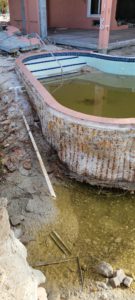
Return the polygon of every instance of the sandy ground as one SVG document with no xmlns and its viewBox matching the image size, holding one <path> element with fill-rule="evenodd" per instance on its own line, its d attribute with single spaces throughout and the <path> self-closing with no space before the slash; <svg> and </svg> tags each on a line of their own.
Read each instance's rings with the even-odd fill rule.
<svg viewBox="0 0 135 300">
<path fill-rule="evenodd" d="M 0 188 L 1 196 L 8 198 L 8 210 L 11 222 L 11 224 L 19 229 L 21 233 L 22 240 L 29 241 L 30 232 L 37 232 L 43 224 L 47 224 L 54 221 L 53 220 L 57 213 L 52 197 L 50 197 L 46 183 L 43 176 L 37 159 L 27 132 L 20 112 L 19 107 L 23 109 L 25 115 L 33 131 L 37 141 L 50 176 L 53 183 L 55 182 L 55 178 L 53 174 L 57 171 L 57 157 L 42 137 L 42 133 L 39 125 L 37 116 L 34 115 L 28 101 L 28 97 L 26 93 L 20 91 L 16 97 L 15 92 L 8 89 L 21 85 L 16 76 L 14 68 L 14 59 L 10 58 L 5 58 L 1 56 L 0 59 L 0 71 L 1 75 L 0 80 L 0 84 L 2 99 L 0 99 L 0 133 L 1 157 L 4 173 L 1 177 Z"/>
<path fill-rule="evenodd" d="M 26 244 L 34 238 L 33 233 L 36 234 L 41 229 L 43 225 L 52 223 L 58 212 L 55 204 L 55 200 L 51 198 L 49 194 L 34 151 L 20 113 L 19 108 L 21 106 L 28 121 L 31 126 L 32 131 L 36 140 L 52 182 L 55 188 L 55 184 L 59 184 L 59 178 L 62 178 L 64 174 L 64 168 L 60 163 L 55 152 L 48 145 L 42 135 L 42 133 L 37 115 L 33 111 L 29 103 L 28 95 L 25 91 L 21 91 L 16 95 L 11 88 L 21 85 L 16 75 L 14 67 L 15 65 L 15 59 L 9 56 L 7 57 L 0 56 L 0 158 L 2 162 L 3 174 L 0 174 L 0 192 L 2 197 L 7 197 L 8 201 L 8 210 L 11 224 L 17 236 Z M 63 300 L 75 300 L 79 299 L 90 300 L 135 300 L 135 293 L 131 290 L 123 290 L 119 289 L 113 290 L 102 290 L 97 292 L 92 289 L 88 295 L 79 291 L 61 295 L 53 293 L 49 296 L 49 300 Z"/>
</svg>

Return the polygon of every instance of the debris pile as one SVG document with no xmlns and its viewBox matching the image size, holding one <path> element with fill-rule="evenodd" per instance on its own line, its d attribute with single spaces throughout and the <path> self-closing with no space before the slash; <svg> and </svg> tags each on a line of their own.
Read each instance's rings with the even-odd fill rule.
<svg viewBox="0 0 135 300">
<path fill-rule="evenodd" d="M 131 285 L 133 281 L 133 278 L 130 276 L 126 275 L 124 271 L 122 269 L 118 269 L 114 271 L 112 267 L 109 263 L 104 262 L 100 262 L 96 267 L 96 269 L 97 273 L 102 275 L 107 278 L 108 278 L 108 282 L 107 280 L 108 285 L 109 285 L 114 288 L 120 287 L 122 285 L 129 288 Z"/>
<path fill-rule="evenodd" d="M 5 30 L 0 30 L 0 49 L 2 52 L 6 52 L 10 54 L 14 54 L 19 52 L 17 51 L 25 52 L 23 51 L 28 51 L 41 48 L 40 47 L 40 42 L 38 38 L 34 37 L 32 37 L 28 38 L 27 36 L 23 36 L 20 31 L 20 30 L 15 27 L 11 26 L 7 26 L 7 29 Z"/>
</svg>

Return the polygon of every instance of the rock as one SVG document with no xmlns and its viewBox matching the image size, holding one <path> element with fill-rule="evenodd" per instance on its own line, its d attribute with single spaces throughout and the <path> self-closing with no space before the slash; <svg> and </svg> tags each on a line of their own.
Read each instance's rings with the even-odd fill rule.
<svg viewBox="0 0 135 300">
<path fill-rule="evenodd" d="M 25 168 L 21 165 L 19 168 L 19 171 L 21 175 L 25 176 L 29 176 L 31 174 L 31 170 L 23 169 Z"/>
<path fill-rule="evenodd" d="M 121 243 L 122 242 L 122 238 L 121 237 L 117 237 L 115 240 L 115 243 Z"/>
<path fill-rule="evenodd" d="M 126 276 L 123 282 L 124 285 L 129 288 L 133 281 L 133 278 L 132 277 Z"/>
<path fill-rule="evenodd" d="M 31 267 L 29 267 L 32 273 L 33 277 L 36 277 L 37 283 L 38 285 L 42 285 L 40 284 L 45 283 L 45 279 L 46 280 L 44 275 L 41 271 L 34 269 Z"/>
<path fill-rule="evenodd" d="M 98 273 L 108 278 L 113 276 L 113 270 L 112 266 L 108 263 L 104 262 L 99 263 L 96 267 L 96 269 L 97 273 Z"/>
<path fill-rule="evenodd" d="M 23 168 L 27 170 L 31 170 L 32 166 L 30 158 L 29 160 L 25 160 L 23 163 Z"/>
<path fill-rule="evenodd" d="M 120 286 L 121 283 L 118 277 L 112 277 L 114 278 L 110 278 L 109 282 L 112 287 L 115 288 L 119 286 Z"/>
<path fill-rule="evenodd" d="M 107 294 L 103 294 L 100 296 L 100 300 L 108 300 L 108 298 Z"/>
<path fill-rule="evenodd" d="M 18 228 L 14 228 L 14 233 L 16 238 L 19 239 L 20 239 L 23 233 L 21 228 L 19 226 Z"/>
<path fill-rule="evenodd" d="M 11 215 L 10 220 L 12 225 L 15 226 L 19 225 L 21 222 L 22 221 L 25 219 L 24 216 L 20 215 L 16 216 L 16 215 L 12 216 Z"/>
<path fill-rule="evenodd" d="M 6 148 L 10 146 L 10 144 L 6 143 L 5 145 L 4 143 L 4 148 Z"/>
<path fill-rule="evenodd" d="M 4 207 L 2 208 L 1 206 L 0 211 L 0 244 L 7 240 L 9 236 L 10 232 L 10 227 L 8 215 L 6 208 Z"/>
<path fill-rule="evenodd" d="M 108 290 L 111 290 L 112 288 L 111 284 L 110 283 L 110 278 L 106 278 L 106 285 Z"/>
<path fill-rule="evenodd" d="M 1 197 L 0 200 L 0 207 L 5 207 L 6 209 L 8 201 L 7 198 L 3 197 Z"/>
<path fill-rule="evenodd" d="M 58 292 L 54 291 L 53 291 L 49 293 L 48 296 L 48 300 L 61 300 L 60 294 Z M 63 297 L 62 298 L 63 300 Z M 64 299 L 65 299 L 65 298 L 64 297 Z"/>
<path fill-rule="evenodd" d="M 29 198 L 28 203 L 26 207 L 26 211 L 29 212 L 37 214 L 41 214 L 41 215 L 47 212 L 47 210 L 45 202 L 40 200 L 38 197 L 33 198 L 35 199 L 30 199 Z"/>
<path fill-rule="evenodd" d="M 10 172 L 14 172 L 17 168 L 17 160 L 15 158 L 11 157 L 10 158 L 4 159 L 3 162 L 4 166 L 6 166 L 6 167 Z"/>
<path fill-rule="evenodd" d="M 41 287 L 39 287 L 38 290 L 37 297 L 38 295 L 38 300 L 47 300 L 47 295 L 45 289 Z"/>
<path fill-rule="evenodd" d="M 18 156 L 16 157 L 20 160 L 22 160 L 26 154 L 26 151 L 20 147 L 19 146 L 15 146 L 12 150 L 12 151 L 15 156 Z"/>
<path fill-rule="evenodd" d="M 98 282 L 97 284 L 97 288 L 101 288 L 102 289 L 107 290 L 108 288 L 107 284 L 103 282 Z"/>
<path fill-rule="evenodd" d="M 9 220 L 7 212 L 5 207 L 1 207 L 0 212 L 0 299 L 3 300 L 37 300 L 37 294 L 39 285 L 45 282 L 45 277 L 40 271 L 32 269 L 28 264 L 26 259 L 27 257 L 27 251 L 20 241 L 16 239 L 14 233 L 10 229 Z M 44 295 L 42 289 L 42 298 L 40 296 L 39 300 L 45 300 L 48 298 L 43 297 L 43 295 L 46 296 L 44 292 Z M 40 291 L 39 291 L 41 296 L 41 289 Z"/>
<path fill-rule="evenodd" d="M 1 125 L 5 126 L 3 125 L 9 125 L 10 124 L 10 120 L 7 119 L 3 121 L 2 120 Z"/>
<path fill-rule="evenodd" d="M 121 284 L 125 278 L 126 276 L 123 270 L 121 269 L 119 269 L 115 271 L 113 275 L 114 277 L 109 280 L 109 282 L 113 288 L 115 288 L 121 285 Z"/>
<path fill-rule="evenodd" d="M 120 283 L 121 284 L 125 278 L 126 276 L 123 270 L 121 269 L 119 269 L 114 272 L 114 277 L 117 277 Z"/>
</svg>

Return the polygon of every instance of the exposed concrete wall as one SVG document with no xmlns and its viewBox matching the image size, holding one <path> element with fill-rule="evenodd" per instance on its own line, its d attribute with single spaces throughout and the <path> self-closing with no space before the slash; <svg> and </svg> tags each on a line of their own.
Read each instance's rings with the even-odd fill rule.
<svg viewBox="0 0 135 300">
<path fill-rule="evenodd" d="M 109 187 L 114 187 L 135 190 L 135 121 L 131 123 L 130 119 L 126 121 L 125 120 L 121 120 L 88 116 L 80 113 L 75 112 L 64 107 L 57 103 L 54 99 L 37 80 L 33 76 L 19 60 L 17 62 L 17 72 L 24 84 L 30 96 L 31 101 L 38 113 L 41 122 L 43 133 L 48 142 L 56 149 L 60 160 L 67 164 L 68 167 L 72 172 L 77 174 L 78 178 L 91 184 Z"/>
<path fill-rule="evenodd" d="M 39 0 L 39 11 L 40 27 L 40 34 L 43 39 L 47 37 L 47 11 L 46 0 Z"/>
</svg>

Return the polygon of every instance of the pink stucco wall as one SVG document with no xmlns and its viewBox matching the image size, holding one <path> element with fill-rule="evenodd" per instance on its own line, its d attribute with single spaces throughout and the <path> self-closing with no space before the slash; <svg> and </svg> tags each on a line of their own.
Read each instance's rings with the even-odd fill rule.
<svg viewBox="0 0 135 300">
<path fill-rule="evenodd" d="M 88 29 L 92 28 L 93 18 L 87 17 L 87 0 L 46 0 L 47 2 L 48 27 L 63 27 L 83 29 Z M 26 22 L 26 28 L 28 33 L 35 32 L 40 33 L 39 16 L 38 0 L 25 0 Z M 11 25 L 18 27 L 20 29 L 22 29 L 21 3 L 21 0 L 9 0 L 9 4 L 11 21 Z M 111 25 L 111 29 L 121 29 L 128 28 L 124 26 L 118 27 L 115 18 L 117 0 L 113 0 L 112 12 Z"/>
<path fill-rule="evenodd" d="M 92 20 L 91 19 L 86 17 L 87 15 L 87 0 L 73 0 L 75 1 L 69 0 L 70 1 L 64 0 L 49 0 L 48 3 L 48 23 L 49 27 L 60 27 L 77 28 L 81 28 L 88 29 L 90 28 L 92 24 Z"/>
<path fill-rule="evenodd" d="M 11 25 L 15 26 L 20 29 L 22 29 L 22 24 L 21 9 L 21 2 L 17 0 L 9 0 L 10 17 L 10 21 Z"/>
<path fill-rule="evenodd" d="M 40 32 L 39 27 L 40 26 L 39 23 L 39 15 L 38 4 L 38 0 L 25 0 L 26 14 L 26 24 L 27 32 L 29 33 L 34 32 L 38 32 L 38 33 Z"/>
<path fill-rule="evenodd" d="M 38 0 L 25 0 L 25 7 L 26 21 L 26 25 L 27 33 L 35 32 L 39 33 L 40 32 L 39 27 L 39 15 L 38 4 Z M 10 19 L 11 26 L 12 25 L 18 27 L 21 31 L 22 27 L 22 23 L 21 6 L 21 0 L 9 0 Z"/>
<path fill-rule="evenodd" d="M 73 28 L 84 29 L 88 29 L 92 28 L 93 18 L 87 17 L 87 0 L 73 0 L 75 1 L 69 0 L 48 0 L 47 4 L 48 6 L 48 26 L 51 27 L 64 27 Z M 113 0 L 112 12 L 111 25 L 111 29 L 121 29 L 117 25 L 115 18 L 115 16 L 117 0 Z"/>
</svg>

